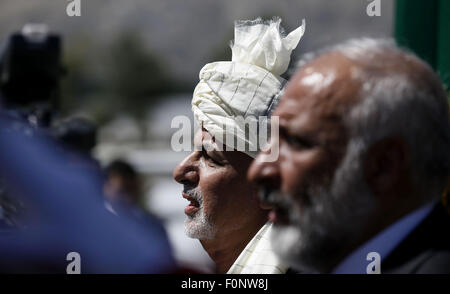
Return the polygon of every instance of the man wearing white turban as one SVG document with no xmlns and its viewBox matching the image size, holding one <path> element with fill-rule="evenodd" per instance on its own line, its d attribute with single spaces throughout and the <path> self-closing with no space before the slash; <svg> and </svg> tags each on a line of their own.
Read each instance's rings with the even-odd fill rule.
<svg viewBox="0 0 450 294">
<path fill-rule="evenodd" d="M 188 236 L 199 239 L 202 245 L 216 264 L 217 273 L 245 273 L 258 274 L 285 273 L 287 269 L 274 254 L 270 245 L 271 224 L 267 220 L 267 207 L 260 206 L 256 187 L 247 181 L 246 174 L 251 162 L 261 148 L 259 137 L 270 128 L 269 120 L 260 120 L 261 117 L 269 118 L 277 103 L 285 81 L 280 75 L 287 71 L 291 54 L 304 34 L 305 23 L 286 36 L 280 26 L 281 19 L 275 18 L 270 21 L 236 21 L 235 26 L 235 39 L 231 46 L 232 52 L 232 61 L 213 62 L 204 66 L 200 72 L 200 81 L 193 92 L 192 109 L 196 120 L 201 127 L 194 139 L 195 150 L 178 165 L 174 171 L 174 179 L 184 185 L 182 196 L 191 202 L 184 211 L 188 217 L 185 224 L 185 229 Z M 253 123 L 259 123 L 259 129 L 248 128 Z"/>
</svg>

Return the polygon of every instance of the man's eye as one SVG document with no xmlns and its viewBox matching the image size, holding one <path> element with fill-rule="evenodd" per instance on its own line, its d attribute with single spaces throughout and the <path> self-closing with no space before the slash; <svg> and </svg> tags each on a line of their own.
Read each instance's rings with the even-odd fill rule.
<svg viewBox="0 0 450 294">
<path fill-rule="evenodd" d="M 203 149 L 202 152 L 202 156 L 207 160 L 215 164 L 220 165 L 220 163 L 207 154 L 207 151 Z"/>
<path fill-rule="evenodd" d="M 279 133 L 280 139 L 282 139 L 288 143 L 291 146 L 296 149 L 308 149 L 313 147 L 314 145 L 312 141 L 307 138 L 303 136 L 296 135 L 291 133 L 286 129 L 280 127 Z"/>
<path fill-rule="evenodd" d="M 305 139 L 300 137 L 290 136 L 286 136 L 286 141 L 293 147 L 297 149 L 308 149 L 312 147 L 313 145 L 311 142 Z"/>
</svg>

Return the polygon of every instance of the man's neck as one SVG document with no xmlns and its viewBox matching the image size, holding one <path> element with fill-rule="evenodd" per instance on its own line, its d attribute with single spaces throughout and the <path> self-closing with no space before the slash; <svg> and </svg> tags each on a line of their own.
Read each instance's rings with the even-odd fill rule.
<svg viewBox="0 0 450 294">
<path fill-rule="evenodd" d="M 264 219 L 251 226 L 245 227 L 239 230 L 232 231 L 210 240 L 200 240 L 203 247 L 216 265 L 216 273 L 226 273 L 239 256 L 246 246 L 261 228 L 265 224 L 266 220 Z"/>
</svg>

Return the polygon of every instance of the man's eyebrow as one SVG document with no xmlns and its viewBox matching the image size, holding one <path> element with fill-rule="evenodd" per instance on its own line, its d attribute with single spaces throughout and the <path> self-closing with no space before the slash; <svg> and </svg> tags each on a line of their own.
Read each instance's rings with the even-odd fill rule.
<svg viewBox="0 0 450 294">
<path fill-rule="evenodd" d="M 295 133 L 296 133 L 297 130 L 300 131 L 299 128 L 293 128 L 293 127 L 289 120 L 284 118 L 285 119 L 281 119 L 280 117 L 279 124 L 279 130 L 280 134 L 291 135 Z"/>
<path fill-rule="evenodd" d="M 309 128 L 305 128 L 301 126 L 295 125 L 291 123 L 287 120 L 281 120 L 280 118 L 279 125 L 279 131 L 280 135 L 289 136 L 293 136 L 307 140 L 315 141 L 315 137 L 316 133 L 312 132 Z"/>
</svg>

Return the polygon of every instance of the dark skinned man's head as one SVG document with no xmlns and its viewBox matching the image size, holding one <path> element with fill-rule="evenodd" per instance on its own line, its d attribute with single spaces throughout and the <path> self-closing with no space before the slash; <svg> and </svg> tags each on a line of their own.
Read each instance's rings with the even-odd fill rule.
<svg viewBox="0 0 450 294">
<path fill-rule="evenodd" d="M 439 198 L 446 184 L 450 168 L 450 145 L 449 118 L 445 92 L 439 80 L 430 67 L 412 54 L 404 52 L 388 41 L 368 39 L 357 39 L 338 45 L 304 61 L 287 86 L 278 108 L 273 113 L 280 118 L 280 136 L 270 142 L 279 146 L 279 159 L 272 163 L 264 159 L 268 152 L 261 152 L 251 166 L 248 175 L 250 180 L 262 186 L 261 197 L 262 201 L 275 207 L 268 216 L 275 224 L 272 242 L 281 257 L 296 268 L 328 273 L 348 254 L 377 233 L 408 213 L 429 202 Z"/>
<path fill-rule="evenodd" d="M 180 163 L 174 171 L 174 179 L 184 185 L 182 196 L 191 202 L 185 209 L 185 213 L 188 217 L 185 226 L 185 230 L 188 236 L 202 240 L 214 239 L 232 234 L 238 234 L 251 228 L 256 229 L 260 228 L 266 221 L 267 212 L 259 207 L 256 185 L 247 181 L 246 174 L 252 158 L 243 152 L 233 151 L 224 151 L 226 147 L 218 148 L 220 143 L 204 129 L 198 131 L 194 139 L 195 150 Z"/>
<path fill-rule="evenodd" d="M 191 201 L 184 211 L 188 216 L 185 228 L 189 236 L 200 239 L 202 245 L 216 264 L 218 273 L 250 272 L 255 273 L 278 272 L 283 271 L 272 251 L 265 248 L 264 256 L 269 262 L 263 269 L 259 263 L 248 256 L 258 250 L 243 250 L 247 246 L 263 245 L 261 234 L 269 233 L 267 221 L 267 211 L 260 207 L 256 185 L 248 181 L 246 175 L 252 160 L 266 143 L 271 125 L 270 117 L 279 100 L 285 81 L 281 76 L 288 68 L 291 52 L 295 49 L 305 30 L 304 19 L 301 26 L 287 35 L 280 25 L 281 18 L 264 21 L 259 18 L 251 21 L 247 20 L 235 22 L 235 38 L 231 45 L 232 55 L 231 61 L 219 61 L 206 64 L 199 72 L 199 82 L 194 90 L 191 104 L 195 120 L 202 129 L 195 135 L 194 144 L 198 147 L 178 165 L 174 172 L 174 179 L 184 185 L 183 197 Z"/>
</svg>

